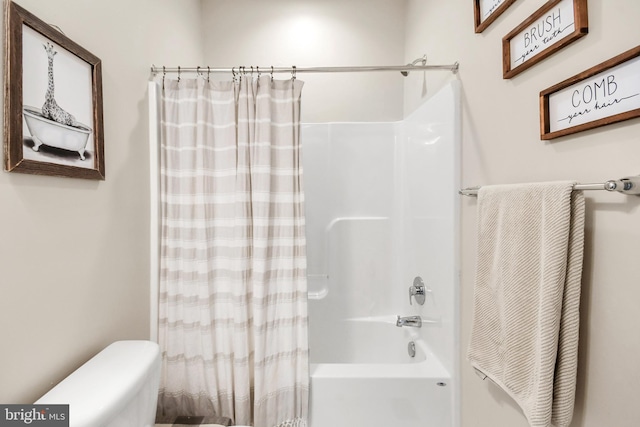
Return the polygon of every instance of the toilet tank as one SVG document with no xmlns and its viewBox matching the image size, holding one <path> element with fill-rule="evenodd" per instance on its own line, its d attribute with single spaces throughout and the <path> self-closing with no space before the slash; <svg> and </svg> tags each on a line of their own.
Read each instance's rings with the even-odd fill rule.
<svg viewBox="0 0 640 427">
<path fill-rule="evenodd" d="M 38 400 L 34 404 L 69 404 L 69 427 L 141 427 L 154 426 L 160 373 L 160 352 L 157 344 L 149 341 L 119 341 L 111 344 L 75 371 Z"/>
</svg>

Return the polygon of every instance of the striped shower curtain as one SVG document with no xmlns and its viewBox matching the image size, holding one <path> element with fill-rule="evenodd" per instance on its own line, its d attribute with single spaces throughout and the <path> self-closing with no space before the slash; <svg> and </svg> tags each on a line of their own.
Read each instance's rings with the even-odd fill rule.
<svg viewBox="0 0 640 427">
<path fill-rule="evenodd" d="M 158 405 L 159 415 L 227 416 L 236 423 L 261 427 L 302 427 L 307 425 L 308 399 L 308 358 L 306 264 L 301 159 L 299 135 L 300 103 L 302 82 L 294 79 L 273 81 L 268 75 L 253 79 L 245 77 L 238 82 L 208 82 L 202 79 L 166 81 L 162 97 L 161 204 L 161 260 L 159 310 L 159 340 L 162 351 L 162 374 Z"/>
</svg>

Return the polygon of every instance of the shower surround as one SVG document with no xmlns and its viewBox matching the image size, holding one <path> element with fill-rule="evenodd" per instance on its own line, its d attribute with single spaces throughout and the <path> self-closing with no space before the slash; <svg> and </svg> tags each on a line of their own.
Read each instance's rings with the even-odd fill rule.
<svg viewBox="0 0 640 427">
<path fill-rule="evenodd" d="M 302 125 L 302 136 L 305 183 L 310 331 L 311 427 L 379 427 L 393 425 L 408 427 L 454 427 L 459 425 L 458 396 L 458 212 L 460 116 L 459 82 L 454 80 L 403 121 L 390 123 L 335 123 Z M 408 295 L 415 276 L 423 277 L 427 290 L 424 306 Z M 395 326 L 397 316 L 422 316 L 422 327 Z M 415 355 L 410 357 L 409 348 L 415 348 Z"/>
</svg>

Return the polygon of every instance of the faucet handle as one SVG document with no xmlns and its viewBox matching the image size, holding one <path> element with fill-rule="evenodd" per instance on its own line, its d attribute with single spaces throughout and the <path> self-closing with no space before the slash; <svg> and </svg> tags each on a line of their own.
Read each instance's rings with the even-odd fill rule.
<svg viewBox="0 0 640 427">
<path fill-rule="evenodd" d="M 425 296 L 426 290 L 424 282 L 420 276 L 414 277 L 413 285 L 409 287 L 409 297 L 410 305 L 412 305 L 412 297 L 415 297 L 416 302 L 421 305 L 424 305 L 425 301 Z"/>
</svg>

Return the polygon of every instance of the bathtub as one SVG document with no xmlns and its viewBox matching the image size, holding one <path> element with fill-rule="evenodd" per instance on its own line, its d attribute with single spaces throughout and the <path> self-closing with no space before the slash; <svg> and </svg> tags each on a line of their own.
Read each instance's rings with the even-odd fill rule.
<svg viewBox="0 0 640 427">
<path fill-rule="evenodd" d="M 360 318 L 337 321 L 333 331 L 339 331 L 340 337 L 333 337 L 333 345 L 314 345 L 312 340 L 310 369 L 311 387 L 310 427 L 386 427 L 391 426 L 414 427 L 446 427 L 452 425 L 453 386 L 451 376 L 417 333 L 418 329 L 406 327 L 396 327 L 394 315 L 375 318 Z M 408 346 L 411 341 L 415 344 L 415 358 L 409 355 Z M 429 327 L 428 319 L 423 327 Z"/>
<path fill-rule="evenodd" d="M 302 125 L 301 132 L 305 178 L 305 212 L 306 218 L 310 360 L 310 427 L 459 427 L 459 345 L 458 328 L 459 250 L 458 245 L 460 113 L 459 82 L 453 80 L 402 121 L 370 123 L 318 123 Z M 422 278 L 429 291 L 424 305 L 409 297 L 408 290 L 418 275 Z M 426 320 L 421 328 L 395 327 L 396 315 L 406 316 L 419 315 Z M 406 347 L 413 340 L 417 355 L 410 357 Z"/>
<path fill-rule="evenodd" d="M 81 124 L 74 126 L 64 125 L 43 117 L 40 109 L 28 106 L 24 106 L 23 111 L 23 115 L 29 131 L 33 139 L 34 143 L 33 150 L 38 152 L 41 145 L 45 145 L 66 150 L 74 151 L 78 152 L 81 160 L 85 160 L 85 156 L 86 146 L 93 129 Z"/>
</svg>

